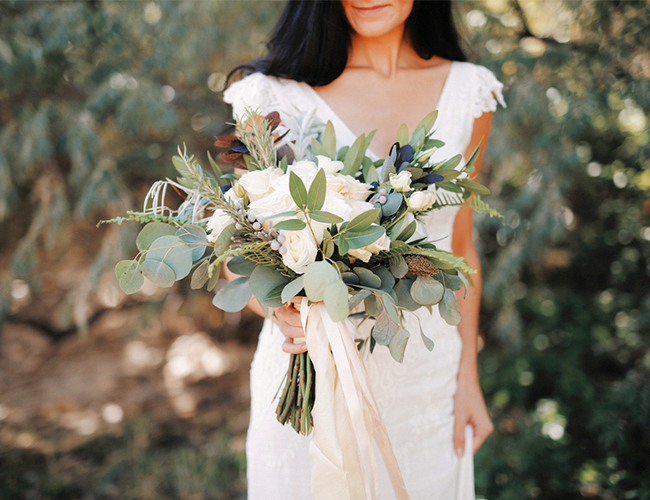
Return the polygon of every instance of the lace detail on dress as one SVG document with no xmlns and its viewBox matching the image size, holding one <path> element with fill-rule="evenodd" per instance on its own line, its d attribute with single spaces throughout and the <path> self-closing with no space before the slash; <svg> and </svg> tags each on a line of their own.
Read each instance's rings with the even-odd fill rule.
<svg viewBox="0 0 650 500">
<path fill-rule="evenodd" d="M 478 88 L 476 100 L 473 110 L 473 118 L 479 118 L 483 113 L 496 111 L 498 102 L 501 106 L 505 108 L 506 104 L 503 98 L 502 91 L 504 86 L 495 76 L 490 70 L 482 66 L 476 66 L 478 81 Z"/>
<path fill-rule="evenodd" d="M 279 103 L 268 77 L 261 73 L 254 73 L 232 84 L 224 91 L 223 96 L 224 102 L 231 104 L 233 108 L 233 115 L 238 118 L 241 118 L 247 108 L 258 111 L 265 115 L 269 110 L 279 107 Z"/>
</svg>

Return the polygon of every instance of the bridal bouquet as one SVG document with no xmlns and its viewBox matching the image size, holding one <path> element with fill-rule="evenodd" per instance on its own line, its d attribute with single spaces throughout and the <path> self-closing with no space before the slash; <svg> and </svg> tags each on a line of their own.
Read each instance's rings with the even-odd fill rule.
<svg viewBox="0 0 650 500">
<path fill-rule="evenodd" d="M 478 150 L 461 167 L 461 154 L 442 162 L 432 162 L 431 155 L 444 144 L 431 135 L 438 112 L 429 113 L 410 135 L 405 125 L 400 126 L 395 143 L 386 158 L 374 162 L 365 154 L 373 134 L 359 136 L 351 146 L 337 149 L 333 124 L 317 125 L 313 114 L 294 118 L 289 126 L 282 124 L 278 112 L 262 117 L 252 111 L 236 125 L 236 135 L 218 137 L 215 145 L 226 150 L 222 160 L 246 170 L 242 175 L 224 173 L 208 154 L 212 172 L 205 171 L 194 157 L 181 150 L 172 160 L 179 177 L 156 182 L 147 195 L 143 211 L 110 221 L 137 220 L 146 224 L 137 237 L 137 257 L 117 263 L 116 272 L 121 288 L 130 295 L 140 289 L 146 277 L 157 286 L 168 287 L 192 273 L 191 288 L 216 289 L 222 263 L 239 277 L 217 289 L 212 303 L 225 311 L 242 310 L 253 296 L 264 306 L 276 308 L 298 297 L 307 297 L 307 304 L 322 303 L 332 322 L 342 322 L 351 316 L 374 321 L 370 338 L 357 341 L 357 349 L 386 346 L 395 360 L 401 363 L 410 334 L 402 325 L 405 312 L 437 306 L 444 321 L 455 326 L 460 320 L 454 292 L 467 287 L 471 271 L 465 259 L 438 249 L 426 236 L 422 216 L 446 206 L 463 206 L 498 216 L 479 196 L 490 191 L 471 179 Z M 315 397 L 314 370 L 309 353 L 292 356 L 277 409 L 277 418 L 303 434 L 310 434 Z M 171 187 L 186 199 L 177 209 L 165 206 L 165 193 Z M 422 340 L 430 351 L 434 343 L 420 330 Z"/>
</svg>

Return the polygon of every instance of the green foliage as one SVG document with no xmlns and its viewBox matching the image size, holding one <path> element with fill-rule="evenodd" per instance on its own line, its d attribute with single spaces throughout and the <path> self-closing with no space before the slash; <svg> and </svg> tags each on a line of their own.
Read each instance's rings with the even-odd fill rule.
<svg viewBox="0 0 650 500">
<path fill-rule="evenodd" d="M 521 2 L 501 3 L 486 2 L 461 5 L 473 24 L 470 43 L 482 54 L 481 61 L 504 82 L 508 109 L 496 112 L 481 179 L 493 193 L 489 202 L 504 215 L 504 222 L 479 216 L 480 246 L 484 256 L 482 321 L 487 344 L 480 356 L 481 379 L 496 430 L 476 456 L 477 494 L 492 500 L 528 498 L 547 500 L 582 498 L 610 499 L 650 499 L 649 436 L 650 339 L 650 230 L 650 147 L 648 134 L 650 73 L 646 61 L 650 60 L 650 7 L 644 2 Z"/>
<path fill-rule="evenodd" d="M 9 283 L 18 277 L 27 281 L 34 295 L 39 295 L 45 263 L 68 245 L 72 229 L 120 214 L 141 204 L 142 188 L 166 175 L 174 176 L 169 160 L 178 144 L 186 141 L 190 150 L 206 151 L 228 116 L 218 93 L 228 71 L 239 62 L 259 56 L 259 45 L 282 6 L 274 3 L 258 4 L 252 13 L 247 5 L 229 2 L 88 2 L 56 3 L 6 1 L 0 2 L 0 196 L 1 253 L 13 261 L 1 270 L 1 281 Z M 116 237 L 108 227 L 96 231 L 96 241 L 105 238 L 103 244 L 86 250 L 95 253 L 83 286 L 92 291 L 116 261 L 132 250 L 129 246 L 134 239 L 129 228 Z M 171 222 L 170 218 L 134 216 L 123 220 Z M 11 294 L 2 294 L 0 308 L 8 311 Z M 81 327 L 85 321 L 82 314 L 74 316 Z M 91 291 L 83 300 L 95 300 Z"/>
</svg>

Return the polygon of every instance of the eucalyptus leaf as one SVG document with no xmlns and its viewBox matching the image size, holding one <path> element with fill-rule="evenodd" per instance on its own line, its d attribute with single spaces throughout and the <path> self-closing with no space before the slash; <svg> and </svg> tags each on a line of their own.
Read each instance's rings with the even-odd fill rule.
<svg viewBox="0 0 650 500">
<path fill-rule="evenodd" d="M 144 283 L 144 278 L 142 274 L 139 270 L 132 269 L 125 272 L 121 275 L 118 281 L 120 287 L 126 294 L 130 295 L 140 290 Z"/>
<path fill-rule="evenodd" d="M 336 215 L 329 212 L 318 210 L 314 210 L 309 212 L 309 217 L 314 220 L 318 222 L 329 224 L 337 224 L 344 221 L 342 218 Z"/>
<path fill-rule="evenodd" d="M 308 194 L 308 199 L 307 204 L 310 212 L 320 210 L 324 203 L 326 195 L 327 187 L 326 175 L 324 169 L 319 169 L 310 187 Z"/>
<path fill-rule="evenodd" d="M 248 259 L 243 256 L 235 256 L 228 261 L 227 264 L 228 269 L 233 273 L 237 275 L 243 276 L 250 277 L 255 268 L 258 264 Z"/>
<path fill-rule="evenodd" d="M 297 211 L 293 210 L 289 211 L 287 211 L 276 214 L 269 216 L 266 217 L 266 220 L 270 220 L 281 217 L 295 216 L 297 213 Z"/>
<path fill-rule="evenodd" d="M 415 232 L 417 227 L 417 223 L 416 220 L 413 220 L 402 230 L 396 238 L 398 240 L 406 242 L 412 237 Z"/>
<path fill-rule="evenodd" d="M 399 326 L 396 322 L 392 321 L 388 314 L 384 311 L 376 317 L 371 333 L 376 342 L 381 345 L 389 345 L 392 339 L 396 334 L 399 329 Z"/>
<path fill-rule="evenodd" d="M 336 160 L 336 136 L 334 127 L 331 121 L 328 121 L 325 127 L 323 134 L 323 148 L 326 156 L 328 156 L 332 160 Z"/>
<path fill-rule="evenodd" d="M 397 332 L 393 336 L 388 346 L 391 355 L 396 362 L 402 363 L 404 358 L 405 350 L 410 334 L 407 330 L 399 326 Z"/>
<path fill-rule="evenodd" d="M 411 288 L 411 295 L 414 301 L 422 305 L 432 305 L 438 303 L 442 299 L 445 288 L 440 282 L 429 276 L 418 276 Z"/>
<path fill-rule="evenodd" d="M 192 248 L 192 260 L 196 261 L 203 257 L 208 244 L 205 230 L 201 227 L 193 224 L 185 224 L 176 231 L 175 235 Z"/>
<path fill-rule="evenodd" d="M 424 334 L 423 330 L 421 325 L 419 325 L 420 332 L 422 340 L 426 348 L 430 351 L 432 351 L 434 347 L 434 342 L 428 337 Z"/>
<path fill-rule="evenodd" d="M 379 298 L 373 293 L 373 294 L 364 299 L 364 303 L 365 309 L 369 316 L 376 318 L 384 311 L 383 304 Z"/>
<path fill-rule="evenodd" d="M 463 193 L 463 189 L 457 186 L 453 182 L 449 181 L 442 181 L 444 182 L 440 182 L 436 183 L 436 187 L 443 189 L 450 192 L 461 194 Z"/>
<path fill-rule="evenodd" d="M 296 205 L 303 211 L 307 206 L 308 196 L 306 188 L 301 178 L 296 174 L 292 171 L 290 171 L 289 182 L 289 187 L 291 196 Z"/>
<path fill-rule="evenodd" d="M 356 292 L 351 295 L 348 306 L 351 311 L 359 304 L 372 294 L 371 290 L 364 289 Z"/>
<path fill-rule="evenodd" d="M 212 291 L 215 287 L 219 280 L 221 272 L 221 264 L 220 264 L 213 268 L 211 264 L 208 270 L 209 272 L 211 268 L 212 270 L 212 274 L 209 278 L 207 286 L 207 291 Z"/>
<path fill-rule="evenodd" d="M 442 282 L 445 287 L 450 289 L 454 291 L 457 291 L 461 289 L 463 285 L 463 281 L 456 275 L 446 273 L 442 273 Z"/>
<path fill-rule="evenodd" d="M 236 312 L 241 310 L 247 305 L 251 298 L 252 294 L 249 277 L 241 277 L 229 282 L 216 293 L 213 299 L 213 304 L 220 309 L 227 312 Z"/>
<path fill-rule="evenodd" d="M 360 267 L 354 267 L 353 271 L 359 278 L 361 285 L 371 288 L 376 289 L 380 289 L 382 284 L 381 278 L 375 274 L 370 270 L 366 268 Z"/>
<path fill-rule="evenodd" d="M 312 137 L 311 142 L 311 150 L 314 157 L 321 155 L 324 156 L 328 156 L 328 155 L 325 149 L 319 141 Z"/>
<path fill-rule="evenodd" d="M 191 289 L 200 289 L 208 282 L 209 278 L 209 268 L 210 264 L 209 260 L 204 260 L 195 270 L 192 275 L 190 285 Z"/>
<path fill-rule="evenodd" d="M 189 274 L 192 264 L 192 248 L 176 236 L 167 235 L 157 238 L 150 246 L 146 256 L 145 263 L 148 259 L 166 263 L 173 271 L 177 280 L 181 280 Z"/>
<path fill-rule="evenodd" d="M 326 259 L 327 259 L 331 258 L 334 252 L 335 248 L 335 244 L 333 240 L 329 240 L 325 242 L 323 250 L 323 254 Z"/>
<path fill-rule="evenodd" d="M 365 155 L 366 145 L 366 141 L 365 134 L 361 134 L 354 142 L 347 152 L 343 160 L 344 168 L 341 170 L 341 174 L 354 176 L 359 168 Z"/>
<path fill-rule="evenodd" d="M 339 253 L 341 256 L 346 255 L 350 248 L 344 233 L 340 233 L 338 238 L 337 243 L 339 249 Z"/>
<path fill-rule="evenodd" d="M 340 275 L 344 283 L 351 285 L 356 285 L 360 283 L 360 280 L 358 275 L 353 272 L 344 272 Z"/>
<path fill-rule="evenodd" d="M 283 303 L 286 303 L 297 295 L 302 291 L 304 286 L 303 283 L 304 276 L 299 276 L 299 277 L 285 285 L 281 295 L 281 299 Z"/>
<path fill-rule="evenodd" d="M 282 302 L 280 297 L 270 300 L 265 299 L 272 290 L 280 285 L 288 283 L 290 279 L 269 267 L 258 265 L 251 274 L 250 279 L 250 287 L 252 292 L 262 305 L 269 307 L 280 307 Z"/>
<path fill-rule="evenodd" d="M 224 180 L 222 180 L 223 173 L 208 151 L 207 154 L 209 161 L 210 164 L 214 171 L 216 175 L 217 181 L 219 186 L 224 186 L 229 184 Z"/>
<path fill-rule="evenodd" d="M 406 146 L 409 142 L 409 133 L 407 125 L 403 122 L 398 129 L 398 131 L 396 137 L 396 142 L 398 142 L 400 146 L 401 147 L 402 147 Z"/>
<path fill-rule="evenodd" d="M 486 187 L 476 182 L 472 181 L 468 179 L 457 179 L 456 184 L 472 192 L 476 193 L 480 195 L 485 195 L 490 194 L 490 190 Z"/>
<path fill-rule="evenodd" d="M 382 178 L 383 183 L 389 182 L 390 174 L 395 174 L 396 172 L 395 166 L 390 156 L 387 156 L 385 159 L 381 168 L 383 173 Z"/>
<path fill-rule="evenodd" d="M 397 298 L 397 303 L 398 307 L 411 311 L 415 311 L 421 307 L 421 305 L 414 301 L 411 294 L 411 290 L 413 282 L 413 280 L 403 278 L 398 281 L 395 285 L 393 289 Z"/>
<path fill-rule="evenodd" d="M 123 260 L 117 263 L 115 267 L 116 276 L 118 280 L 125 273 L 130 270 L 138 270 L 139 265 L 137 260 L 133 259 L 134 260 Z"/>
<path fill-rule="evenodd" d="M 236 234 L 236 227 L 234 222 L 224 228 L 217 238 L 214 244 L 214 251 L 216 255 L 222 254 L 228 250 L 232 242 L 231 238 Z"/>
<path fill-rule="evenodd" d="M 397 309 L 392 297 L 386 293 L 382 293 L 380 296 L 385 310 L 388 314 L 392 321 L 399 324 L 399 317 Z"/>
<path fill-rule="evenodd" d="M 383 266 L 378 266 L 371 271 L 381 279 L 381 284 L 380 288 L 384 291 L 390 293 L 393 288 L 395 284 L 395 279 L 388 269 Z"/>
<path fill-rule="evenodd" d="M 392 192 L 387 196 L 387 200 L 385 204 L 381 207 L 382 217 L 389 217 L 395 214 L 399 209 L 402 203 L 403 197 L 401 193 L 396 192 Z"/>
<path fill-rule="evenodd" d="M 341 281 L 339 274 L 336 268 L 327 262 L 323 261 L 319 261 L 309 265 L 303 275 L 303 283 L 306 294 L 310 301 L 316 302 L 324 300 L 324 289 L 329 285 L 336 282 Z M 346 302 L 347 304 L 347 295 Z"/>
<path fill-rule="evenodd" d="M 402 255 L 399 254 L 390 259 L 389 263 L 391 272 L 395 278 L 399 279 L 404 277 L 408 272 L 408 265 Z"/>
<path fill-rule="evenodd" d="M 303 229 L 307 226 L 305 222 L 298 219 L 290 219 L 278 223 L 274 225 L 274 228 L 279 230 L 298 231 Z"/>
<path fill-rule="evenodd" d="M 136 245 L 139 251 L 143 251 L 148 250 L 151 244 L 157 239 L 162 236 L 175 234 L 177 230 L 177 226 L 160 222 L 150 222 L 143 227 L 136 239 Z"/>
<path fill-rule="evenodd" d="M 349 232 L 345 234 L 345 237 L 348 247 L 352 249 L 356 249 L 365 247 L 376 241 L 385 234 L 384 228 L 378 225 L 374 225 L 364 230 L 356 232 Z"/>
<path fill-rule="evenodd" d="M 355 217 L 347 224 L 346 229 L 349 232 L 357 232 L 362 231 L 368 228 L 377 221 L 377 218 L 379 214 L 379 209 L 373 209 L 362 213 Z"/>
<path fill-rule="evenodd" d="M 458 276 L 461 281 L 462 281 L 465 288 L 464 293 L 464 297 L 462 298 L 466 299 L 468 292 L 469 287 L 469 283 L 467 279 L 463 273 L 462 272 L 458 272 Z"/>
<path fill-rule="evenodd" d="M 323 291 L 323 298 L 325 306 L 330 316 L 333 321 L 342 321 L 349 315 L 348 294 L 348 287 L 340 280 L 326 286 Z"/>
<path fill-rule="evenodd" d="M 457 307 L 457 303 L 455 295 L 453 291 L 445 287 L 443 297 L 439 304 L 439 311 L 442 318 L 450 325 L 457 325 L 460 323 L 461 317 Z"/>
<path fill-rule="evenodd" d="M 175 281 L 175 275 L 172 269 L 167 264 L 153 260 L 147 259 L 142 263 L 141 268 L 142 274 L 155 285 L 164 288 L 168 288 L 172 286 Z"/>
<path fill-rule="evenodd" d="M 462 154 L 458 154 L 445 161 L 440 168 L 447 169 L 455 169 L 457 165 L 458 166 L 462 159 Z"/>
</svg>

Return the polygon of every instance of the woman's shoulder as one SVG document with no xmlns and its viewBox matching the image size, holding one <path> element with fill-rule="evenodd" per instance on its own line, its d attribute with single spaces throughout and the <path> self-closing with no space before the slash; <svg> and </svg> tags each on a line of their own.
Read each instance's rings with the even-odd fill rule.
<svg viewBox="0 0 650 500">
<path fill-rule="evenodd" d="M 468 62 L 454 61 L 454 68 L 457 85 L 453 86 L 466 94 L 462 97 L 472 106 L 471 113 L 474 118 L 480 117 L 483 113 L 496 111 L 498 103 L 505 108 L 506 104 L 504 100 L 502 92 L 504 85 L 497 78 L 493 72 L 484 66 Z"/>
</svg>

